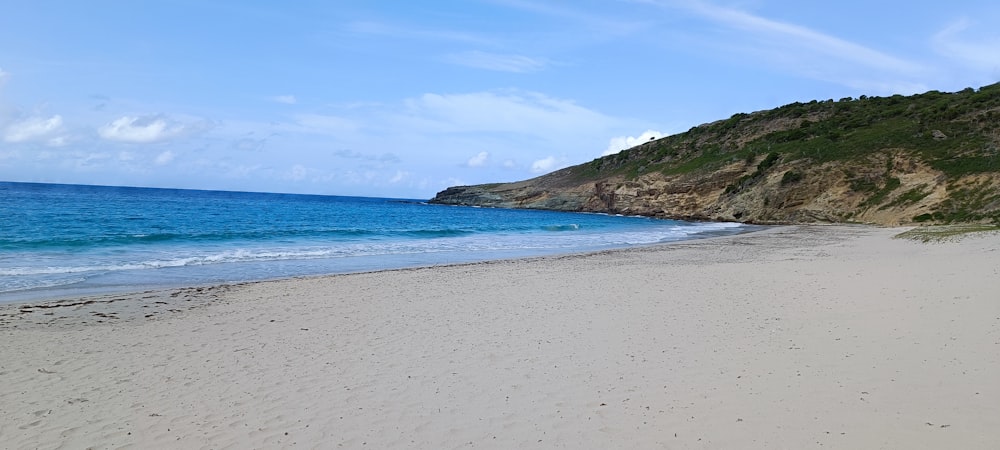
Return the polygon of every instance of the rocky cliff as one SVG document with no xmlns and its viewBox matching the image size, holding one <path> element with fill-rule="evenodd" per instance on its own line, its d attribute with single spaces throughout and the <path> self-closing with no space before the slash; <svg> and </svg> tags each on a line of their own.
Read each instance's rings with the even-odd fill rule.
<svg viewBox="0 0 1000 450">
<path fill-rule="evenodd" d="M 449 188 L 436 195 L 432 203 L 615 213 L 671 218 L 762 223 L 855 222 L 895 225 L 923 222 L 1000 222 L 1000 83 L 954 93 L 930 92 L 909 97 L 868 97 L 796 103 L 767 111 L 737 115 L 582 164 L 525 181 Z"/>
</svg>

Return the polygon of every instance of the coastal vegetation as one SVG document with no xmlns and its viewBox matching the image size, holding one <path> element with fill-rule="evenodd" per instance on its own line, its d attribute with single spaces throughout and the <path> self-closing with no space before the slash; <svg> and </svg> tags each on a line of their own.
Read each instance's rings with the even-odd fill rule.
<svg viewBox="0 0 1000 450">
<path fill-rule="evenodd" d="M 809 222 L 860 222 L 890 224 L 1000 223 L 1000 83 L 952 93 L 933 91 L 911 96 L 867 97 L 820 100 L 789 104 L 770 110 L 738 114 L 582 164 L 522 182 L 458 187 L 441 192 L 433 201 L 443 203 L 612 212 L 667 217 L 766 223 Z"/>
<path fill-rule="evenodd" d="M 930 243 L 956 241 L 969 237 L 1000 233 L 1000 226 L 987 224 L 954 224 L 950 225 L 928 226 L 917 227 L 893 236 L 898 239 L 911 239 L 926 243 Z"/>
</svg>

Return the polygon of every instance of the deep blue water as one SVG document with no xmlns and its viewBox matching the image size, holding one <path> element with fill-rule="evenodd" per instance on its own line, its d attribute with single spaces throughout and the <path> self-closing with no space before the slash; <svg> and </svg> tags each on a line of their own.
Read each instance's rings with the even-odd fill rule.
<svg viewBox="0 0 1000 450">
<path fill-rule="evenodd" d="M 697 223 L 592 214 L 429 205 L 421 201 L 374 198 L 0 182 L 0 301 L 137 290 L 147 288 L 245 281 L 328 273 L 340 273 L 584 251 L 649 244 L 746 231 L 746 227 L 735 224 Z"/>
</svg>

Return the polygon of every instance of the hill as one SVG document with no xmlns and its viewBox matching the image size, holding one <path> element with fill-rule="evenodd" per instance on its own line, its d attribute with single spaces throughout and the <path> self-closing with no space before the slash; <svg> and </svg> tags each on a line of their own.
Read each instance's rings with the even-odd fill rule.
<svg viewBox="0 0 1000 450">
<path fill-rule="evenodd" d="M 618 153 L 521 182 L 451 187 L 437 194 L 432 203 L 632 214 L 667 218 L 765 223 L 850 222 L 883 224 L 1000 222 L 1000 83 L 953 93 L 933 91 L 912 96 L 868 97 L 794 103 L 770 110 L 735 115 L 727 119 L 695 127 L 686 132 L 654 140 Z"/>
</svg>

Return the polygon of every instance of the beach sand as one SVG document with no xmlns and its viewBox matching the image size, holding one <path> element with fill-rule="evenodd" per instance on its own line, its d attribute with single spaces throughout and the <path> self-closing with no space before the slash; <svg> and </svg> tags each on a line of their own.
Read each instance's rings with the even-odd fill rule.
<svg viewBox="0 0 1000 450">
<path fill-rule="evenodd" d="M 599 253 L 185 289 L 2 307 L 0 316 L 0 446 L 12 448 L 692 448 L 1000 449 L 1000 236 L 990 235 L 932 244 L 891 238 L 902 230 L 856 226 L 786 226 L 743 235 Z"/>
</svg>

